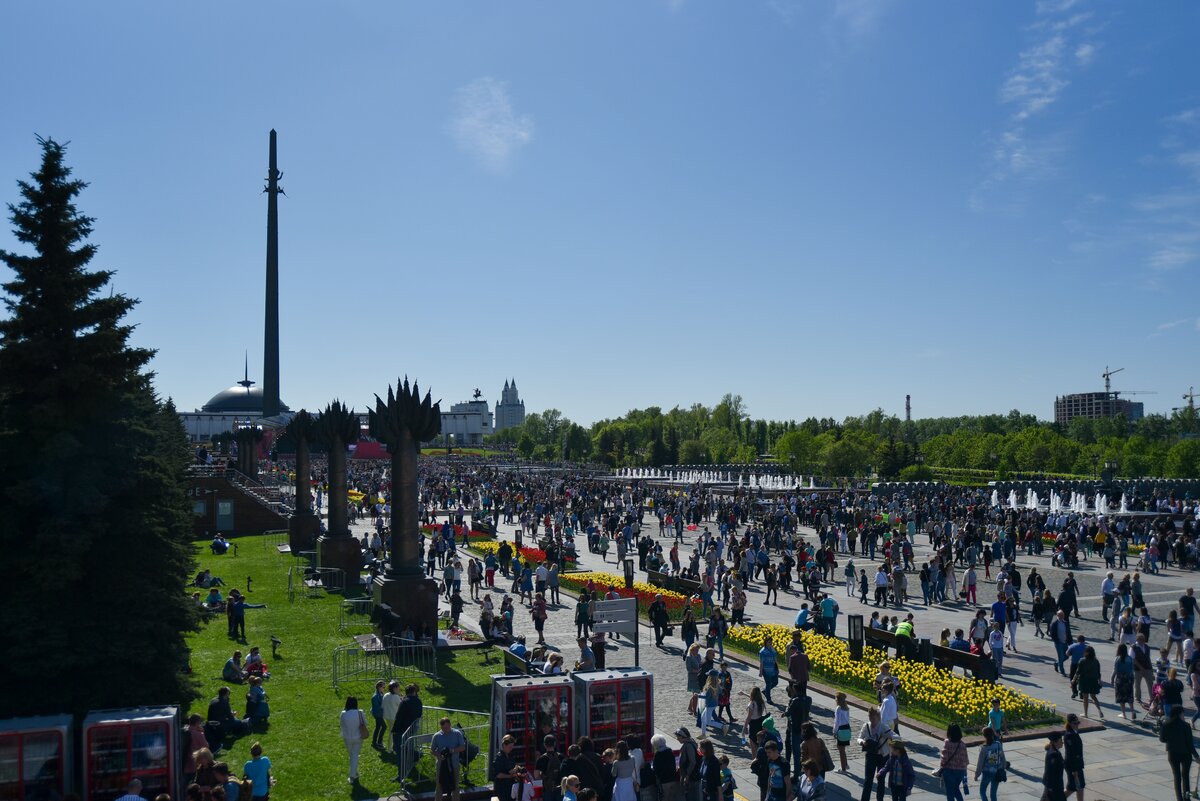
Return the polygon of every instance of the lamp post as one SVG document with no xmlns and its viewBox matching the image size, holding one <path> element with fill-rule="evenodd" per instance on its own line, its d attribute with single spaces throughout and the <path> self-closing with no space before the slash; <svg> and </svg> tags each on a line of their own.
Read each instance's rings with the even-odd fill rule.
<svg viewBox="0 0 1200 801">
<path fill-rule="evenodd" d="M 1104 471 L 1101 477 L 1102 483 L 1106 489 L 1112 486 L 1115 477 L 1118 469 L 1118 465 L 1116 461 L 1111 459 L 1106 459 L 1104 463 Z"/>
<path fill-rule="evenodd" d="M 861 661 L 863 656 L 864 641 L 863 620 L 863 616 L 860 614 L 856 615 L 848 615 L 847 619 L 848 625 L 848 646 L 851 659 L 857 661 Z"/>
</svg>

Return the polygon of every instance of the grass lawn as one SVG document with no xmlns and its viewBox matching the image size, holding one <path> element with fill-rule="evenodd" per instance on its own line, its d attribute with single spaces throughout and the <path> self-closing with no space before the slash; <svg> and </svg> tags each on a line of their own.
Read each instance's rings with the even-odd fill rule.
<svg viewBox="0 0 1200 801">
<path fill-rule="evenodd" d="M 253 579 L 248 601 L 267 604 L 267 608 L 246 611 L 246 644 L 228 638 L 224 615 L 218 616 L 190 637 L 191 663 L 202 694 L 191 708 L 203 715 L 222 684 L 222 667 L 235 648 L 247 653 L 251 645 L 259 645 L 272 675 L 265 683 L 271 711 L 269 730 L 227 741 L 219 757 L 239 773 L 255 740 L 260 741 L 278 780 L 276 796 L 283 799 L 347 798 L 362 799 L 389 796 L 399 786 L 391 781 L 397 769 L 367 744 L 360 760 L 360 785 L 354 789 L 347 783 L 348 757 L 341 739 L 338 719 L 347 694 L 356 694 L 372 728 L 369 711 L 374 679 L 342 685 L 339 692 L 332 687 L 332 655 L 334 648 L 351 643 L 351 635 L 367 630 L 360 627 L 345 632 L 339 631 L 340 594 L 310 599 L 297 592 L 294 604 L 287 598 L 287 570 L 304 562 L 278 552 L 259 537 L 238 538 L 239 555 L 211 556 L 206 543 L 196 543 L 197 563 L 225 580 L 224 595 L 233 586 L 245 592 L 247 576 Z M 423 702 L 428 706 L 487 711 L 490 703 L 490 675 L 502 672 L 502 665 L 482 665 L 483 651 L 471 649 L 439 652 L 440 682 L 419 681 Z M 235 714 L 244 710 L 245 686 L 231 686 Z M 283 640 L 278 659 L 271 658 L 270 635 Z"/>
</svg>

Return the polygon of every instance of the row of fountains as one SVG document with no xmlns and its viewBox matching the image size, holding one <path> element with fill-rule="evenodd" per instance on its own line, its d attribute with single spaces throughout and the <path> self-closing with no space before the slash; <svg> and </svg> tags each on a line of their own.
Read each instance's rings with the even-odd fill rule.
<svg viewBox="0 0 1200 801">
<path fill-rule="evenodd" d="M 735 484 L 739 488 L 771 490 L 789 490 L 805 488 L 803 476 L 790 476 L 745 474 L 732 472 L 712 471 L 696 471 L 665 470 L 657 468 L 621 468 L 616 473 L 617 477 L 635 480 L 643 480 L 689 484 Z M 807 488 L 816 488 L 815 476 L 809 476 Z"/>
<path fill-rule="evenodd" d="M 1056 514 L 1065 512 L 1083 514 L 1090 512 L 1101 514 L 1110 513 L 1112 505 L 1108 496 L 1103 493 L 1096 493 L 1093 505 L 1089 505 L 1088 495 L 1073 490 L 1066 503 L 1057 492 L 1051 491 L 1048 502 L 1045 507 L 1049 513 Z M 1027 491 L 1025 501 L 1021 503 L 1015 489 L 1009 491 L 1006 508 L 1014 510 L 1025 509 L 1037 511 L 1042 509 L 1043 505 L 1036 491 L 1031 488 Z M 1128 513 L 1127 496 L 1123 492 L 1119 501 L 1119 514 Z M 992 490 L 991 503 L 993 507 L 1001 507 L 998 490 Z"/>
</svg>

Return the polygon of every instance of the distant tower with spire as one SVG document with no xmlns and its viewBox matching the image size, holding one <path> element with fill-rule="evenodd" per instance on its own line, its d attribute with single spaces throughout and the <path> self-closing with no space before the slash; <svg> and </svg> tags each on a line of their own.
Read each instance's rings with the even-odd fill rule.
<svg viewBox="0 0 1200 801">
<path fill-rule="evenodd" d="M 264 345 L 263 398 L 262 416 L 270 418 L 279 415 L 282 410 L 280 398 L 279 299 L 278 222 L 278 196 L 285 193 L 278 183 L 283 174 L 277 169 L 276 132 L 273 128 L 269 136 L 269 166 L 266 186 L 263 191 L 268 196 Z"/>
<path fill-rule="evenodd" d="M 525 409 L 524 402 L 519 398 L 515 379 L 506 380 L 502 393 L 501 400 L 495 404 L 494 431 L 499 432 L 507 428 L 521 425 L 525 418 Z"/>
</svg>

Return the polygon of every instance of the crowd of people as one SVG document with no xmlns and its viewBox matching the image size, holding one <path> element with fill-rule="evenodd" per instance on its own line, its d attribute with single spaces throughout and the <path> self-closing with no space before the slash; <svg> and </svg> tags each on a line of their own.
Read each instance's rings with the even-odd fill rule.
<svg viewBox="0 0 1200 801">
<path fill-rule="evenodd" d="M 998 508 L 982 491 L 936 487 L 882 497 L 855 488 L 836 494 L 799 492 L 770 498 L 748 489 L 718 493 L 703 485 L 667 487 L 615 482 L 581 474 L 525 473 L 470 462 L 422 463 L 419 517 L 432 531 L 422 537 L 421 554 L 428 575 L 440 580 L 456 627 L 466 604 L 461 582 L 479 608 L 478 628 L 549 673 L 604 667 L 605 635 L 593 631 L 594 603 L 607 597 L 604 588 L 586 587 L 573 601 L 579 657 L 566 665 L 562 654 L 545 648 L 543 623 L 561 603 L 559 579 L 570 557 L 585 549 L 603 562 L 636 557 L 639 568 L 695 588 L 695 604 L 687 604 L 681 620 L 669 620 L 664 608 L 649 610 L 657 645 L 674 635 L 681 640 L 697 735 L 680 727 L 678 760 L 659 736 L 645 743 L 624 741 L 598 752 L 585 737 L 559 754 L 553 741 L 544 743 L 536 765 L 507 764 L 502 743 L 492 761 L 497 796 L 524 801 L 534 778 L 553 801 L 727 801 L 736 786 L 728 757 L 712 733 L 737 729 L 758 782 L 759 800 L 824 799 L 827 773 L 848 772 L 855 748 L 862 755 L 862 799 L 906 799 L 921 778 L 899 733 L 903 689 L 885 664 L 880 666 L 876 703 L 856 730 L 846 696 L 835 698 L 828 744 L 813 717 L 803 639 L 796 637 L 783 655 L 767 645 L 759 656 L 758 683 L 735 692 L 724 646 L 730 628 L 757 617 L 756 604 L 777 606 L 781 594 L 803 598 L 795 629 L 837 636 L 841 595 L 875 607 L 867 625 L 916 642 L 923 608 L 965 609 L 962 625 L 920 632 L 944 647 L 988 657 L 1003 677 L 1005 655 L 1030 647 L 1019 634 L 1025 626 L 1054 645 L 1055 666 L 1082 700 L 1082 717 L 1101 716 L 1100 691 L 1107 678 L 1122 715 L 1134 720 L 1138 708 L 1159 718 L 1178 793 L 1186 793 L 1194 746 L 1183 711 L 1183 693 L 1190 688 L 1200 719 L 1200 658 L 1192 637 L 1196 604 L 1190 589 L 1169 613 L 1156 619 L 1147 612 L 1141 575 L 1197 566 L 1195 502 L 1163 496 L 1136 501 L 1161 515 L 1130 518 Z M 1008 771 L 1003 716 L 997 705 L 971 767 L 961 729 L 948 727 L 936 774 L 948 799 L 963 798 L 972 779 L 984 798 L 995 799 Z M 1093 646 L 1071 627 L 1082 596 L 1074 570 L 1095 560 L 1110 569 L 1100 596 L 1118 650 L 1110 672 L 1101 667 Z M 353 514 L 373 524 L 362 542 L 365 567 L 384 564 L 390 548 L 388 475 L 376 464 L 351 468 L 350 484 L 364 496 Z M 1080 718 L 1071 713 L 1064 729 L 1048 736 L 1042 779 L 1049 799 L 1064 798 L 1085 788 Z M 373 747 L 396 752 L 415 719 L 395 686 L 372 697 Z M 481 558 L 464 551 L 471 526 L 514 526 L 524 540 L 545 550 L 545 560 L 533 564 L 520 556 L 521 539 Z M 434 746 L 447 766 L 439 769 L 439 794 L 457 799 L 459 767 L 468 743 L 450 726 Z M 368 725 L 356 699 L 348 699 L 339 721 L 354 782 Z M 1038 570 L 1018 567 L 1025 557 L 1048 550 L 1066 577 L 1052 587 Z M 1154 652 L 1149 643 L 1161 631 L 1166 645 Z M 205 587 L 221 602 L 220 583 Z M 787 698 L 773 699 L 781 682 Z M 530 649 L 525 633 L 538 637 Z"/>
</svg>

